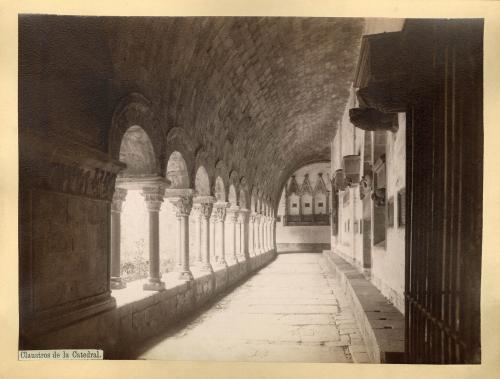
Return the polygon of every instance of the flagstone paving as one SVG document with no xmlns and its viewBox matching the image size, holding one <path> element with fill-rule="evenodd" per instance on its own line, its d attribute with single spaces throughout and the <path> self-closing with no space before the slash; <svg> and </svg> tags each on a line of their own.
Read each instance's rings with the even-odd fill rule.
<svg viewBox="0 0 500 379">
<path fill-rule="evenodd" d="M 205 312 L 183 327 L 156 339 L 151 346 L 138 357 L 141 359 L 184 360 L 313 362 L 369 362 L 365 346 L 351 310 L 340 289 L 331 275 L 321 254 L 311 253 L 291 253 L 278 255 L 277 259 L 219 301 Z"/>
</svg>

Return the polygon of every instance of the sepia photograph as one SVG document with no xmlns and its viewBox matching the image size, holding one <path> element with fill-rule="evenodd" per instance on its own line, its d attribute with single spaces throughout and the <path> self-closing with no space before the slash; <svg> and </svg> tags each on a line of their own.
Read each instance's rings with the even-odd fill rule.
<svg viewBox="0 0 500 379">
<path fill-rule="evenodd" d="M 18 14 L 19 266 L 19 359 L 58 359 L 419 364 L 481 364 L 481 277 L 483 214 L 483 18 L 438 18 L 174 16 L 168 17 L 35 14 Z"/>
</svg>

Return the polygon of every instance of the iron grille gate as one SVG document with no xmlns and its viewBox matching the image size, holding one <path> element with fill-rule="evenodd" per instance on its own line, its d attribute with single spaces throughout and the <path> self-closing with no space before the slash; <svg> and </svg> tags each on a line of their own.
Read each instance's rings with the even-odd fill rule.
<svg viewBox="0 0 500 379">
<path fill-rule="evenodd" d="M 406 310 L 406 359 L 408 363 L 480 363 L 480 286 L 481 264 L 483 127 L 482 112 L 482 40 L 483 22 L 478 20 L 452 21 L 420 21 L 406 23 L 407 46 L 411 46 L 412 86 L 426 88 L 412 102 L 407 115 L 407 181 L 408 193 L 406 204 L 408 218 L 406 237 Z"/>
</svg>

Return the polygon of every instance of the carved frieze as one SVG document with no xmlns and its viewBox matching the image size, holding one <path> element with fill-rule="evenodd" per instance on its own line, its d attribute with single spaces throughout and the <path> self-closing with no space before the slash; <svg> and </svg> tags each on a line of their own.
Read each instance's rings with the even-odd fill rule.
<svg viewBox="0 0 500 379">
<path fill-rule="evenodd" d="M 98 168 L 92 169 L 83 168 L 71 165 L 66 165 L 62 163 L 52 163 L 50 166 L 50 172 L 48 176 L 48 180 L 41 183 L 45 189 L 93 198 L 101 199 L 111 201 L 113 196 L 116 174 Z"/>
</svg>

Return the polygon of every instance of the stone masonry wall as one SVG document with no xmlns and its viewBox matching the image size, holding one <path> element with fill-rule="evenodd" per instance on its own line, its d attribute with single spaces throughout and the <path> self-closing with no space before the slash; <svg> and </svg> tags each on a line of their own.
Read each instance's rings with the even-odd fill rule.
<svg viewBox="0 0 500 379">
<path fill-rule="evenodd" d="M 231 266 L 227 269 L 220 269 L 211 274 L 196 276 L 194 281 L 181 283 L 164 291 L 147 293 L 144 298 L 127 304 L 44 335 L 31 341 L 29 348 L 33 349 L 68 348 L 87 348 L 104 349 L 104 358 L 111 359 L 133 357 L 134 351 L 140 348 L 142 342 L 165 331 L 169 327 L 182 320 L 205 303 L 210 302 L 243 279 L 270 263 L 276 256 L 274 250 L 264 254 L 251 257 L 246 264 L 239 264 Z"/>
</svg>

